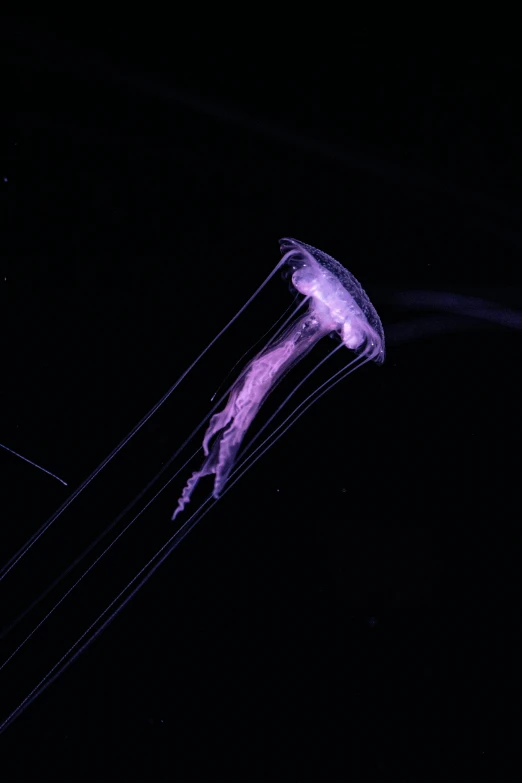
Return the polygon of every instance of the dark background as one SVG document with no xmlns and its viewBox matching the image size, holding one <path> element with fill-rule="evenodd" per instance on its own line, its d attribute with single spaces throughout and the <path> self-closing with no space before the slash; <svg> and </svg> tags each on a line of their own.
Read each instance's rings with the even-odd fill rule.
<svg viewBox="0 0 522 783">
<path fill-rule="evenodd" d="M 307 32 L 206 17 L 205 30 L 183 22 L 2 19 L 3 92 L 0 128 L 0 302 L 3 359 L 0 442 L 63 478 L 68 487 L 1 449 L 0 549 L 2 565 L 49 518 L 158 400 L 260 284 L 279 259 L 277 239 L 291 235 L 331 253 L 360 280 L 381 316 L 389 346 L 384 366 L 365 366 L 319 401 L 202 521 L 99 638 L 1 735 L 2 757 L 64 773 L 87 766 L 154 778 L 229 773 L 241 779 L 301 779 L 305 772 L 329 780 L 354 771 L 373 777 L 496 769 L 501 705 L 514 591 L 514 532 L 518 516 L 519 344 L 521 282 L 519 86 L 522 66 L 506 38 L 493 41 L 477 31 L 441 40 L 434 30 L 412 43 L 362 23 L 337 38 L 311 27 Z M 2 661 L 10 655 L 132 516 L 128 516 L 14 627 L 14 621 L 145 486 L 210 408 L 210 398 L 241 358 L 291 303 L 286 282 L 274 282 L 92 484 L 82 492 L 1 583 Z M 0 673 L 3 721 L 174 531 L 170 517 L 188 470 L 165 490 Z M 425 296 L 443 292 L 495 302 L 492 321 L 477 301 L 422 307 Z M 274 405 L 334 343 L 328 340 L 274 394 Z"/>
</svg>

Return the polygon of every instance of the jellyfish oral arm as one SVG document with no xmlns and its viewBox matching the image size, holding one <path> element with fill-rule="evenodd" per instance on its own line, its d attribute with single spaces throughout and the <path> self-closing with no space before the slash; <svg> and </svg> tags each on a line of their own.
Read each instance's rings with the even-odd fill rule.
<svg viewBox="0 0 522 783">
<path fill-rule="evenodd" d="M 297 321 L 286 336 L 277 344 L 260 353 L 251 363 L 231 392 L 224 410 L 214 415 L 211 419 L 203 440 L 203 448 L 206 459 L 201 469 L 194 472 L 187 482 L 171 519 L 176 518 L 190 500 L 192 493 L 200 478 L 207 475 L 215 474 L 213 494 L 217 500 L 233 466 L 238 451 L 245 435 L 260 407 L 279 379 L 297 360 L 301 358 L 327 333 L 316 316 L 310 313 Z M 210 448 L 210 441 L 215 435 L 216 439 Z"/>
</svg>

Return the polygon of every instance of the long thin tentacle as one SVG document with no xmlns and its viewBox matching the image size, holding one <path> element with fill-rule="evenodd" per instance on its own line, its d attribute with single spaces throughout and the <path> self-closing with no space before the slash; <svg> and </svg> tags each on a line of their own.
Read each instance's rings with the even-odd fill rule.
<svg viewBox="0 0 522 783">
<path fill-rule="evenodd" d="M 79 564 L 114 528 L 146 494 L 170 466 L 175 459 L 182 453 L 222 403 L 238 380 L 235 380 L 223 394 L 180 446 L 166 462 L 158 472 L 124 509 L 104 529 L 37 597 L 26 606 L 9 625 L 3 627 L 0 632 L 0 640 L 4 638 Z M 309 297 L 304 297 L 286 318 L 271 337 L 267 344 L 267 347 L 276 340 L 307 301 Z M 171 481 L 193 460 L 203 447 L 199 446 L 195 450 L 176 471 L 169 481 Z M 119 538 L 121 533 L 102 553 L 95 563 L 110 549 L 115 541 Z M 77 581 L 73 587 L 92 569 L 92 564 Z M 35 628 L 24 641 L 22 645 L 34 634 Z M 122 532 L 126 531 L 130 525 L 128 525 Z"/>
<path fill-rule="evenodd" d="M 130 511 L 156 482 L 201 427 L 202 422 L 183 444 L 147 485 L 133 500 L 75 560 L 7 627 L 3 629 L 0 638 L 4 638 L 18 623 L 57 586 L 87 555 Z M 134 523 L 144 510 L 150 505 L 150 501 L 119 533 L 105 548 L 56 603 L 39 623 L 32 630 L 16 648 L 0 667 L 0 672 L 10 660 L 15 656 L 34 634 L 64 601 L 102 558 L 111 550 L 114 545 Z M 288 403 L 297 389 L 304 384 L 306 380 L 314 374 L 324 362 L 332 356 L 342 345 L 342 343 L 309 371 L 296 387 L 286 397 L 248 446 L 249 449 L 284 406 Z M 172 482 L 181 471 L 194 457 L 201 450 L 201 446 L 191 456 L 170 478 L 154 496 L 153 500 Z M 242 459 L 230 477 L 233 478 L 251 456 Z M 268 436 L 254 454 L 272 437 Z M 351 366 L 358 360 L 354 359 L 347 367 Z M 346 373 L 346 366 L 340 372 Z M 312 392 L 305 402 L 316 392 Z M 283 424 L 291 418 L 287 417 Z M 324 384 L 318 389 L 323 389 Z M 333 378 L 340 374 L 338 372 Z M 263 452 L 267 450 L 268 445 Z"/>
<path fill-rule="evenodd" d="M 32 465 L 48 475 L 56 479 L 64 485 L 67 486 L 67 483 L 62 479 L 50 471 L 44 468 L 31 460 L 30 460 L 17 452 L 1 443 L 0 442 L 0 447 L 23 460 L 24 461 Z"/>
<path fill-rule="evenodd" d="M 147 563 L 106 608 L 42 679 L 38 684 L 11 714 L 0 725 L 0 734 L 92 643 L 121 611 L 160 566 L 217 501 L 210 495 L 179 529 Z M 240 465 L 231 475 L 232 480 L 222 493 L 225 494 L 252 466 L 310 407 L 334 386 L 367 361 L 369 356 L 351 362 L 336 373 L 308 396 Z M 25 640 L 21 643 L 8 660 L 12 658 L 71 592 L 83 578 L 105 554 L 107 548 L 49 612 Z M 173 480 L 174 475 L 157 492 L 110 545 L 110 548 L 136 520 L 157 498 Z M 289 396 L 279 407 L 278 411 L 287 403 Z M 102 619 L 103 623 L 97 627 Z M 245 467 L 245 462 L 250 463 Z M 2 667 L 9 661 L 5 661 Z"/>
<path fill-rule="evenodd" d="M 7 562 L 0 570 L 0 581 L 2 580 L 71 504 L 112 460 L 129 442 L 167 400 L 175 390 L 210 349 L 228 329 L 240 316 L 286 261 L 288 254 L 286 254 L 252 295 L 225 326 L 208 344 L 161 398 L 126 436 L 65 501 L 59 508 L 24 544 Z"/>
</svg>

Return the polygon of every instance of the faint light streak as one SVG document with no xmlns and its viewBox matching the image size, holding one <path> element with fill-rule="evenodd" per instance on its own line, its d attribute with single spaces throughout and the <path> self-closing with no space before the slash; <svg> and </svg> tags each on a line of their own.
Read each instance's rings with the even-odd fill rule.
<svg viewBox="0 0 522 783">
<path fill-rule="evenodd" d="M 0 447 L 32 465 L 47 474 L 56 479 L 64 485 L 67 486 L 66 482 L 51 472 L 40 466 L 34 462 L 28 459 L 17 452 L 0 443 Z"/>
</svg>

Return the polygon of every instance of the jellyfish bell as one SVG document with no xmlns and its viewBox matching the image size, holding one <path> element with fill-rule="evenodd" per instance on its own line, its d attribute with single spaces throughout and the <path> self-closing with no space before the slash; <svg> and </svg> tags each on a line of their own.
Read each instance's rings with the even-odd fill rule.
<svg viewBox="0 0 522 783">
<path fill-rule="evenodd" d="M 348 348 L 355 351 L 362 345 L 369 349 L 375 362 L 382 363 L 385 358 L 385 338 L 381 321 L 368 296 L 356 278 L 336 260 L 322 251 L 295 239 L 283 238 L 279 242 L 284 262 L 293 269 L 292 282 L 297 291 L 314 299 L 312 306 L 326 318 L 330 314 L 332 326 L 331 332 L 337 331 Z"/>
<path fill-rule="evenodd" d="M 214 474 L 213 498 L 218 500 L 233 468 L 246 433 L 264 402 L 284 374 L 307 354 L 319 340 L 332 333 L 338 333 L 342 345 L 355 352 L 360 364 L 370 360 L 380 363 L 384 360 L 385 342 L 381 321 L 367 295 L 355 277 L 338 262 L 320 250 L 293 239 L 285 238 L 279 241 L 283 258 L 275 269 L 285 265 L 290 268 L 292 285 L 308 304 L 308 310 L 297 317 L 277 338 L 270 341 L 247 365 L 231 388 L 227 402 L 223 410 L 212 416 L 203 439 L 203 451 L 206 458 L 201 468 L 193 472 L 185 485 L 171 519 L 176 518 L 189 502 L 199 480 L 205 476 Z M 265 425 L 256 435 L 256 439 L 294 394 L 297 389 L 319 366 L 320 362 L 292 391 Z"/>
</svg>

